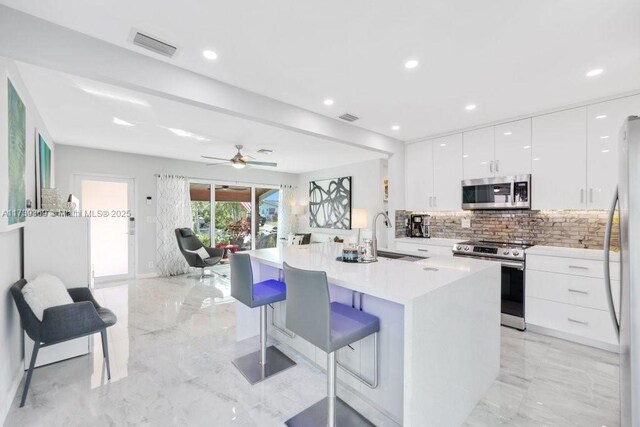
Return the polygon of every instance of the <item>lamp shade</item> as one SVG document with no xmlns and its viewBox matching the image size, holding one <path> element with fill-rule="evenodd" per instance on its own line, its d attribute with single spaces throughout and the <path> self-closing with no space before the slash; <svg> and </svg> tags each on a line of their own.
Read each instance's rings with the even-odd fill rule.
<svg viewBox="0 0 640 427">
<path fill-rule="evenodd" d="M 353 209 L 352 212 L 352 225 L 351 223 L 352 228 L 359 228 L 357 229 L 367 228 L 368 222 L 367 213 L 365 209 Z"/>
<path fill-rule="evenodd" d="M 293 204 L 295 205 L 291 205 L 291 214 L 296 215 L 300 215 L 304 214 L 304 207 L 303 205 Z"/>
</svg>

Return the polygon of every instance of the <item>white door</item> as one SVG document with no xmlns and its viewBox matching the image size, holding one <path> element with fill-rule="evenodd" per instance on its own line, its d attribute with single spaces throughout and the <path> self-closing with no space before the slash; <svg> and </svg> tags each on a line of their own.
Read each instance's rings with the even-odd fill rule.
<svg viewBox="0 0 640 427">
<path fill-rule="evenodd" d="M 457 211 L 461 209 L 462 196 L 461 193 L 461 183 L 463 174 L 462 167 L 462 134 L 456 134 L 432 140 L 433 158 L 434 194 L 432 211 Z"/>
<path fill-rule="evenodd" d="M 425 211 L 430 209 L 429 200 L 433 205 L 433 154 L 431 141 L 424 141 L 408 145 L 405 150 L 406 209 L 413 211 Z"/>
<path fill-rule="evenodd" d="M 587 184 L 588 191 L 587 200 L 588 209 L 609 209 L 617 181 L 618 173 L 618 136 L 624 121 L 629 115 L 640 115 L 640 95 L 636 95 L 588 106 L 587 121 Z"/>
<path fill-rule="evenodd" d="M 587 107 L 581 107 L 536 117 L 532 120 L 532 209 L 536 210 L 563 209 L 586 209 L 586 131 Z"/>
<path fill-rule="evenodd" d="M 494 127 L 489 127 L 463 133 L 463 171 L 464 179 L 474 179 L 494 176 Z"/>
<path fill-rule="evenodd" d="M 506 176 L 527 174 L 531 174 L 531 154 L 532 150 L 531 131 L 531 118 L 512 122 L 500 125 L 494 127 L 495 136 L 494 138 L 495 162 L 494 166 L 495 174 L 499 176 Z"/>
<path fill-rule="evenodd" d="M 76 190 L 80 197 L 80 208 L 83 214 L 91 217 L 91 248 L 93 272 L 96 282 L 102 282 L 119 279 L 133 277 L 135 272 L 135 216 L 133 211 L 134 207 L 134 179 L 93 176 L 84 176 L 76 175 Z"/>
</svg>

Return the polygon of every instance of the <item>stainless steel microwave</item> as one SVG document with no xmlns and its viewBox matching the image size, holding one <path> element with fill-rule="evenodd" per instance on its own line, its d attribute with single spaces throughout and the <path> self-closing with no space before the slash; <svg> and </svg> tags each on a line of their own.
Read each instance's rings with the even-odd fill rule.
<svg viewBox="0 0 640 427">
<path fill-rule="evenodd" d="M 531 174 L 523 175 L 485 178 L 462 181 L 462 209 L 469 210 L 494 209 L 531 209 Z"/>
</svg>

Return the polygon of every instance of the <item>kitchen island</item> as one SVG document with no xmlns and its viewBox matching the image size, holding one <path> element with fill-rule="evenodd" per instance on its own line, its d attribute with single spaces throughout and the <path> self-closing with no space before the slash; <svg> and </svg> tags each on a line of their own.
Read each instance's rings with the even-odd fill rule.
<svg viewBox="0 0 640 427">
<path fill-rule="evenodd" d="M 336 242 L 250 251 L 255 281 L 281 277 L 283 260 L 297 268 L 326 271 L 332 300 L 351 305 L 380 318 L 378 387 L 372 388 L 340 370 L 338 378 L 361 396 L 399 423 L 408 426 L 458 426 L 464 421 L 498 375 L 500 360 L 500 266 L 495 263 L 472 259 L 448 257 L 434 257 L 412 262 L 385 258 L 370 264 L 351 264 L 337 261 L 343 246 Z M 269 318 L 275 326 L 270 328 L 271 335 L 324 368 L 326 361 L 324 353 L 299 337 L 290 335 L 284 328 L 286 302 L 275 304 Z M 352 346 L 339 350 L 338 361 L 368 379 L 373 380 L 373 342 L 370 336 Z M 257 335 L 257 313 L 237 304 L 238 340 Z"/>
</svg>

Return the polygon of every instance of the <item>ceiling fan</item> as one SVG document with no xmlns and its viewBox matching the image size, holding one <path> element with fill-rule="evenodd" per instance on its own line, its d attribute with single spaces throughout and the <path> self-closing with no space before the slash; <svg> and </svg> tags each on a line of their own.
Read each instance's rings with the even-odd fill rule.
<svg viewBox="0 0 640 427">
<path fill-rule="evenodd" d="M 216 165 L 223 164 L 229 161 L 234 168 L 241 169 L 248 165 L 262 166 L 277 167 L 277 163 L 271 162 L 264 162 L 248 160 L 253 157 L 241 154 L 242 145 L 235 145 L 236 149 L 238 150 L 237 154 L 230 159 L 226 159 L 214 157 L 206 156 L 200 156 L 207 159 L 220 160 L 223 162 L 219 163 L 207 164 L 210 165 Z"/>
</svg>

